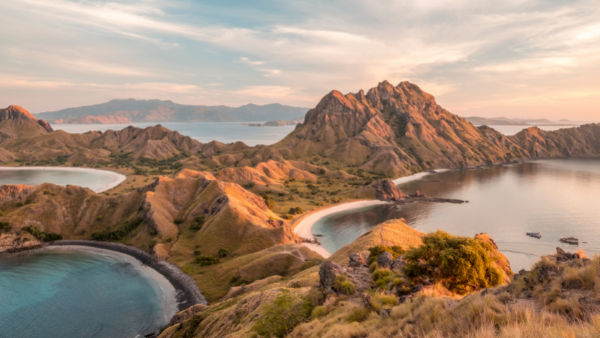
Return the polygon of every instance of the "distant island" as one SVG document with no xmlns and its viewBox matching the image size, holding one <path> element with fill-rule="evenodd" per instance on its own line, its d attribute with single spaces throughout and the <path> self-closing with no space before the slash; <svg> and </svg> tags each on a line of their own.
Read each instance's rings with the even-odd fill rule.
<svg viewBox="0 0 600 338">
<path fill-rule="evenodd" d="M 562 119 L 557 122 L 549 120 L 544 118 L 540 119 L 528 119 L 499 117 L 490 118 L 473 116 L 471 117 L 465 117 L 466 120 L 474 125 L 504 125 L 527 126 L 550 126 L 554 125 L 559 126 L 574 126 L 579 125 L 571 121 L 566 119 Z"/>
<path fill-rule="evenodd" d="M 308 108 L 304 108 L 282 105 L 277 103 L 264 105 L 247 104 L 239 107 L 191 105 L 178 104 L 171 101 L 127 99 L 123 100 L 114 100 L 101 104 L 66 109 L 50 112 L 36 113 L 37 118 L 42 118 L 53 124 L 127 124 L 139 122 L 255 122 L 281 120 L 302 119 Z"/>
<path fill-rule="evenodd" d="M 300 117 L 291 120 L 285 121 L 284 120 L 270 121 L 263 123 L 242 123 L 242 125 L 245 125 L 253 127 L 280 127 L 288 125 L 296 125 L 303 122 L 304 118 L 305 117 Z"/>
</svg>

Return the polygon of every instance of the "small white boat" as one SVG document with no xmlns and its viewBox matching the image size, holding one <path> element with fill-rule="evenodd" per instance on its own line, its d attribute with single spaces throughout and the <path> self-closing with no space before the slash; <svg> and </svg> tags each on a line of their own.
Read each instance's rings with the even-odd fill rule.
<svg viewBox="0 0 600 338">
<path fill-rule="evenodd" d="M 541 234 L 542 233 L 536 232 L 530 232 L 526 233 L 527 236 L 534 237 L 540 239 L 542 237 Z"/>
</svg>

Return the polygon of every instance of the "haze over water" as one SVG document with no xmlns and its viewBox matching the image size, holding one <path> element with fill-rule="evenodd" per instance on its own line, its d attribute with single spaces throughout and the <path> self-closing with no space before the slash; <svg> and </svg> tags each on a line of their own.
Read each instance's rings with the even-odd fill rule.
<svg viewBox="0 0 600 338">
<path fill-rule="evenodd" d="M 456 235 L 472 236 L 484 231 L 494 239 L 503 253 L 509 258 L 512 270 L 528 269 L 542 255 L 555 253 L 557 245 L 571 251 L 582 247 L 589 255 L 600 254 L 600 211 L 597 194 L 600 190 L 600 159 L 556 159 L 526 162 L 522 164 L 482 169 L 455 170 L 427 177 L 400 186 L 405 192 L 412 193 L 417 190 L 428 196 L 469 200 L 464 204 L 418 202 L 401 206 L 385 205 L 353 210 L 331 215 L 314 224 L 313 233 L 324 233 L 323 246 L 332 253 L 352 241 L 376 225 L 388 219 L 404 217 L 410 226 L 424 232 L 440 229 Z M 559 243 L 559 237 L 572 236 L 580 238 L 580 246 Z M 524 235 L 530 231 L 543 233 L 540 240 Z"/>
</svg>

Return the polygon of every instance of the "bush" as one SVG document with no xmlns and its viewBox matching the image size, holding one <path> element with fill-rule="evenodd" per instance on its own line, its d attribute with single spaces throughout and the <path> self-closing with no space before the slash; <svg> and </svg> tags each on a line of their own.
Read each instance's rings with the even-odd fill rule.
<svg viewBox="0 0 600 338">
<path fill-rule="evenodd" d="M 189 229 L 191 230 L 196 231 L 200 230 L 203 226 L 205 222 L 205 215 L 203 214 L 195 217 L 194 221 L 195 223 L 191 225 Z"/>
<path fill-rule="evenodd" d="M 385 252 L 390 252 L 392 255 L 394 260 L 396 259 L 405 252 L 400 246 L 390 246 L 392 247 L 381 245 L 377 245 L 377 246 L 369 248 L 370 254 L 368 260 L 368 264 L 372 264 L 372 263 L 377 261 L 381 254 Z"/>
<path fill-rule="evenodd" d="M 57 240 L 62 240 L 62 235 L 54 233 L 46 233 L 42 231 L 41 231 L 34 226 L 26 226 L 28 227 L 23 227 L 21 230 L 29 233 L 39 240 L 46 242 L 49 242 Z"/>
<path fill-rule="evenodd" d="M 17 208 L 18 207 L 20 207 L 24 206 L 24 203 L 23 202 L 20 202 L 16 203 Z"/>
<path fill-rule="evenodd" d="M 256 186 L 256 183 L 254 182 L 250 182 L 241 186 L 243 186 L 243 188 L 247 189 L 251 189 Z"/>
<path fill-rule="evenodd" d="M 479 239 L 451 235 L 443 231 L 439 230 L 423 237 L 423 245 L 407 251 L 404 257 L 407 263 L 404 269 L 405 275 L 413 280 L 425 276 L 441 281 L 449 291 L 463 294 L 469 292 L 498 285 L 503 282 L 503 274 L 494 264 L 494 248 L 489 244 Z"/>
<path fill-rule="evenodd" d="M 292 215 L 303 214 L 304 212 L 302 208 L 300 207 L 291 207 L 288 213 Z"/>
<path fill-rule="evenodd" d="M 208 266 L 216 264 L 220 263 L 219 262 L 219 258 L 214 256 L 208 255 L 210 256 L 198 256 L 193 263 L 198 264 L 201 266 Z"/>
<path fill-rule="evenodd" d="M 226 249 L 220 249 L 218 252 L 218 256 L 222 258 L 226 257 L 230 254 L 228 250 Z"/>
<path fill-rule="evenodd" d="M 174 220 L 174 224 L 179 225 L 183 223 L 184 223 L 184 219 L 179 218 Z"/>
<path fill-rule="evenodd" d="M 294 328 L 301 323 L 309 320 L 313 310 L 313 306 L 310 300 L 291 293 L 288 289 L 283 289 L 272 303 L 264 306 L 262 316 L 258 317 L 255 323 L 251 329 L 263 337 L 275 337 L 282 338 L 293 331 Z"/>
<path fill-rule="evenodd" d="M 366 320 L 369 316 L 370 312 L 370 310 L 362 306 L 355 306 L 351 311 L 350 315 L 346 316 L 346 321 L 351 322 L 362 322 Z"/>
<path fill-rule="evenodd" d="M 240 276 L 235 276 L 233 277 L 232 277 L 229 283 L 232 286 L 237 286 L 250 284 L 251 282 L 244 279 Z"/>
<path fill-rule="evenodd" d="M 324 316 L 327 315 L 328 312 L 325 306 L 318 306 L 314 308 L 311 314 L 311 318 L 314 319 L 316 319 Z"/>
<path fill-rule="evenodd" d="M 144 220 L 141 218 L 136 218 L 136 219 L 125 221 L 122 226 L 118 229 L 114 231 L 108 231 L 94 232 L 91 236 L 92 240 L 103 241 L 117 241 L 122 239 L 132 231 L 136 229 Z"/>
<path fill-rule="evenodd" d="M 11 230 L 11 228 L 12 228 L 8 222 L 0 222 L 0 231 L 6 230 L 7 231 Z"/>
</svg>

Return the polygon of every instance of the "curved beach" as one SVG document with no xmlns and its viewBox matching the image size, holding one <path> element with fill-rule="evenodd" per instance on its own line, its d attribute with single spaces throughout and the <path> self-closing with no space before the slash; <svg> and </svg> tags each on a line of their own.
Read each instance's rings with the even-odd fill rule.
<svg viewBox="0 0 600 338">
<path fill-rule="evenodd" d="M 89 168 L 71 167 L 58 167 L 38 166 L 34 167 L 28 166 L 20 166 L 16 167 L 0 167 L 0 170 L 6 171 L 11 170 L 45 170 L 68 171 L 84 172 L 103 175 L 108 177 L 112 180 L 110 182 L 97 189 L 93 190 L 94 192 L 99 193 L 109 190 L 117 186 L 126 179 L 125 175 L 112 171 Z"/>
<path fill-rule="evenodd" d="M 312 238 L 313 236 L 312 228 L 316 222 L 325 217 L 339 212 L 377 205 L 387 204 L 388 202 L 377 200 L 365 200 L 363 201 L 359 201 L 346 203 L 317 211 L 304 217 L 295 227 L 293 231 L 300 236 L 304 238 Z M 407 183 L 411 181 L 418 180 L 429 175 L 432 175 L 450 170 L 451 169 L 436 169 L 435 172 L 423 172 L 399 178 L 391 181 L 396 185 Z M 302 244 L 326 258 L 330 257 L 333 253 L 328 251 L 320 245 L 309 243 L 304 243 Z"/>
<path fill-rule="evenodd" d="M 81 250 L 101 250 L 104 252 L 111 252 L 137 261 L 139 265 L 144 266 L 149 276 L 159 284 L 165 293 L 165 302 L 170 314 L 173 303 L 175 310 L 173 313 L 184 310 L 195 304 L 208 304 L 193 278 L 186 274 L 178 266 L 166 261 L 157 261 L 149 254 L 137 248 L 118 243 L 106 242 L 101 242 L 86 240 L 60 240 L 48 244 L 45 248 L 65 248 L 72 249 L 77 247 Z M 174 291 L 173 296 L 169 298 L 170 289 Z"/>
</svg>

